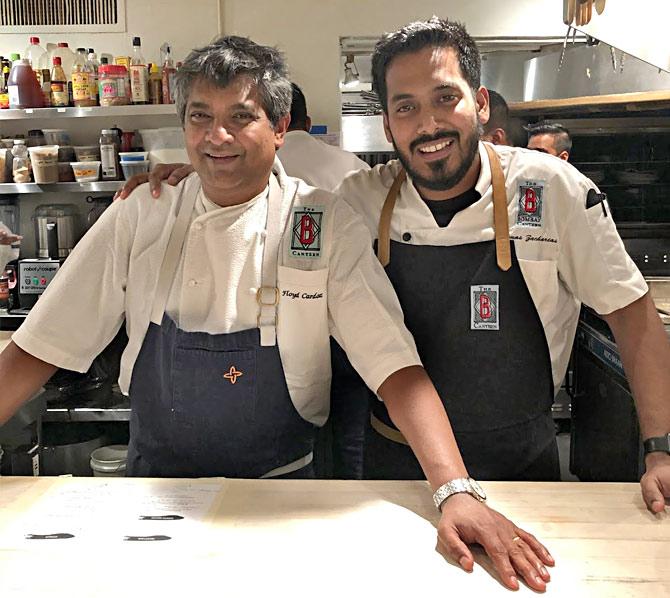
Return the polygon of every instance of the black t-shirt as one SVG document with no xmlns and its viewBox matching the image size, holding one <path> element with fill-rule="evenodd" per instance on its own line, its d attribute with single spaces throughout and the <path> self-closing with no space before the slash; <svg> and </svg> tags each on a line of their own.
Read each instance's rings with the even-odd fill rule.
<svg viewBox="0 0 670 598">
<path fill-rule="evenodd" d="M 457 213 L 473 204 L 481 198 L 480 193 L 473 188 L 460 195 L 447 200 L 431 200 L 423 199 L 430 210 L 438 226 L 446 228 Z"/>
</svg>

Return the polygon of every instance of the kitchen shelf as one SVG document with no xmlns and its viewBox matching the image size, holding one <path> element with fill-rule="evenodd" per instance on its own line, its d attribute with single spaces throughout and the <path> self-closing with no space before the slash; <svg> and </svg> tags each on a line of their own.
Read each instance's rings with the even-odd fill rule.
<svg viewBox="0 0 670 598">
<path fill-rule="evenodd" d="M 152 104 L 150 105 L 140 105 L 80 107 L 17 109 L 0 110 L 0 120 L 42 119 L 81 118 L 137 116 L 151 116 L 172 115 L 177 116 L 175 104 Z"/>
<path fill-rule="evenodd" d="M 110 192 L 114 192 L 123 185 L 125 181 L 100 181 L 96 182 L 80 183 L 75 182 L 46 184 L 32 183 L 6 183 L 0 184 L 0 195 L 5 194 L 52 193 L 57 192 L 71 193 Z"/>
<path fill-rule="evenodd" d="M 617 111 L 626 113 L 668 109 L 670 101 L 670 90 L 600 95 L 557 99 L 538 100 L 523 102 L 513 102 L 509 104 L 510 114 L 516 116 L 525 115 L 562 114 L 609 112 Z"/>
<path fill-rule="evenodd" d="M 54 394 L 52 390 L 48 390 L 46 414 L 42 417 L 44 422 L 109 422 L 116 421 L 125 422 L 129 421 L 131 412 L 130 398 L 114 391 L 110 396 L 103 399 L 99 398 L 93 399 L 84 395 L 75 398 L 63 399 Z"/>
<path fill-rule="evenodd" d="M 632 164 L 647 164 L 651 167 L 658 165 L 670 165 L 670 160 L 636 160 L 630 159 L 632 160 L 606 161 L 580 161 L 570 162 L 574 167 L 583 166 L 609 166 L 624 165 L 628 166 Z"/>
</svg>

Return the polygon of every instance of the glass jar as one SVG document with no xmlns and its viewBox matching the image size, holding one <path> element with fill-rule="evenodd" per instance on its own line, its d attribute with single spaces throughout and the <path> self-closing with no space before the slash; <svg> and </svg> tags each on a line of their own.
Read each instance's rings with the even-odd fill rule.
<svg viewBox="0 0 670 598">
<path fill-rule="evenodd" d="M 14 146 L 12 150 L 13 158 L 12 170 L 13 176 L 14 183 L 27 183 L 31 182 L 31 164 L 26 145 L 25 140 L 21 139 L 14 140 Z"/>
<path fill-rule="evenodd" d="M 99 69 L 98 78 L 100 105 L 103 106 L 126 105 L 130 103 L 130 93 L 127 70 L 123 65 L 101 65 Z"/>
</svg>

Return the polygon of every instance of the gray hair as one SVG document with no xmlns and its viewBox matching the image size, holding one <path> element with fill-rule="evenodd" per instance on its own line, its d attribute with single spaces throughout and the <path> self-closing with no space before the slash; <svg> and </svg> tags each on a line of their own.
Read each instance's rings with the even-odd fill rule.
<svg viewBox="0 0 670 598">
<path fill-rule="evenodd" d="M 207 46 L 191 51 L 175 75 L 175 101 L 178 114 L 183 125 L 185 121 L 185 114 L 190 92 L 196 81 L 200 80 L 225 89 L 236 77 L 244 75 L 252 79 L 257 88 L 262 106 L 272 125 L 276 126 L 280 119 L 290 112 L 292 89 L 285 62 L 281 53 L 277 49 L 257 44 L 248 38 L 236 36 L 224 36 Z"/>
</svg>

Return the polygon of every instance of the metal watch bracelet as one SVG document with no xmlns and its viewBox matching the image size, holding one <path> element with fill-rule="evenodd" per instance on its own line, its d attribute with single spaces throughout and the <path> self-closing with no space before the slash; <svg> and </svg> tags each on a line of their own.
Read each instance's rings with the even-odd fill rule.
<svg viewBox="0 0 670 598">
<path fill-rule="evenodd" d="M 441 511 L 441 507 L 448 498 L 455 494 L 461 493 L 465 493 L 469 494 L 479 501 L 482 502 L 486 500 L 486 495 L 478 483 L 473 478 L 457 478 L 446 483 L 440 486 L 433 495 L 433 500 L 438 511 Z"/>
</svg>

